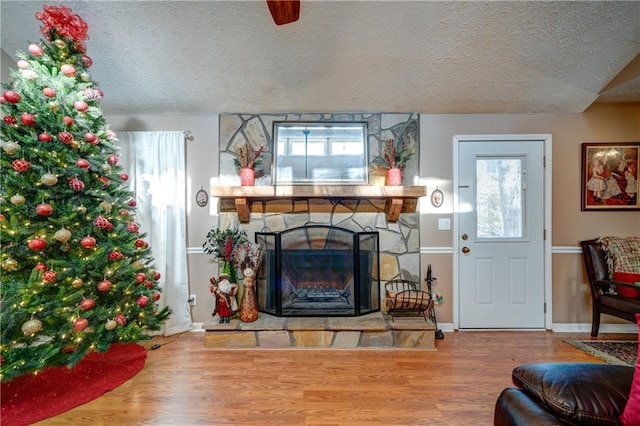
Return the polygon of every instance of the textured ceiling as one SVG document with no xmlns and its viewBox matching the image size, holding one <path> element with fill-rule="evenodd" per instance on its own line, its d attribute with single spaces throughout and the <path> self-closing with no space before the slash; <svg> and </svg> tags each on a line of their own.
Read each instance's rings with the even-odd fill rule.
<svg viewBox="0 0 640 426">
<path fill-rule="evenodd" d="M 1 48 L 14 59 L 16 50 L 26 50 L 29 41 L 40 40 L 40 22 L 33 16 L 45 4 L 66 4 L 89 24 L 88 55 L 93 58 L 92 77 L 106 94 L 102 106 L 107 114 L 204 114 L 224 112 L 343 111 L 414 111 L 422 113 L 491 113 L 582 112 L 595 101 L 640 101 L 640 61 L 631 62 L 640 54 L 640 2 L 594 2 L 320 1 L 302 0 L 299 21 L 276 27 L 264 1 L 93 1 L 53 2 L 1 0 Z"/>
</svg>

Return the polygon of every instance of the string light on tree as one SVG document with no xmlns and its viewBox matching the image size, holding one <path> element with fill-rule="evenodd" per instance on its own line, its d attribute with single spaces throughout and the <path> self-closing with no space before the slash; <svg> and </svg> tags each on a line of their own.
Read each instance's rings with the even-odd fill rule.
<svg viewBox="0 0 640 426">
<path fill-rule="evenodd" d="M 18 52 L 17 68 L 9 71 L 9 81 L 0 93 L 1 121 L 0 185 L 6 202 L 0 204 L 2 295 L 3 299 L 0 314 L 3 339 L 0 349 L 0 373 L 3 381 L 53 365 L 75 366 L 89 350 L 106 351 L 110 345 L 119 341 L 136 341 L 146 336 L 149 330 L 158 330 L 170 314 L 169 308 L 158 308 L 160 288 L 152 266 L 151 247 L 136 234 L 134 194 L 122 184 L 129 176 L 119 163 L 116 135 L 109 129 L 100 107 L 103 94 L 91 79 L 88 69 L 93 62 L 87 54 L 88 25 L 66 6 L 45 6 L 35 17 L 42 22 L 41 31 L 44 37 L 40 42 L 27 44 L 27 50 Z M 144 280 L 140 282 L 137 274 L 143 274 Z"/>
</svg>

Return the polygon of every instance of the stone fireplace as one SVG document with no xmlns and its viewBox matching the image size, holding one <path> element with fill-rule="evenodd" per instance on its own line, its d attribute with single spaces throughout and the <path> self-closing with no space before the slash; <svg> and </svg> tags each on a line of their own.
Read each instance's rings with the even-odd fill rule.
<svg viewBox="0 0 640 426">
<path fill-rule="evenodd" d="M 378 232 L 357 232 L 333 226 L 321 225 L 307 225 L 275 233 L 269 232 L 259 232 L 255 234 L 256 242 L 264 248 L 264 256 L 258 276 L 258 303 L 260 311 L 279 316 L 357 316 L 379 311 L 379 239 Z"/>
<path fill-rule="evenodd" d="M 356 316 L 381 310 L 384 282 L 395 278 L 421 282 L 420 261 L 420 217 L 416 202 L 427 190 L 419 185 L 419 153 L 409 161 L 403 172 L 403 187 L 388 187 L 374 175 L 374 170 L 370 168 L 368 185 L 278 185 L 272 173 L 274 148 L 273 131 L 275 122 L 367 122 L 368 153 L 371 159 L 377 152 L 381 140 L 409 138 L 415 141 L 419 150 L 419 113 L 313 113 L 305 114 L 282 113 L 278 114 L 221 114 L 219 126 L 219 171 L 217 183 L 211 185 L 211 196 L 218 199 L 218 227 L 222 229 L 240 226 L 246 231 L 249 239 L 256 242 L 256 235 L 274 233 L 266 242 L 275 248 L 276 235 L 297 235 L 297 232 L 287 233 L 298 228 L 320 225 L 327 229 L 334 227 L 365 236 L 369 232 L 377 233 L 375 250 L 379 253 L 375 263 L 368 266 L 374 288 L 361 286 L 359 292 L 367 291 L 366 304 L 362 305 L 363 294 L 352 289 L 335 286 L 338 275 L 344 274 L 343 267 L 345 254 L 334 251 L 333 256 L 342 257 L 340 261 L 334 259 L 317 257 L 316 263 L 325 265 L 321 272 L 332 284 L 318 282 L 292 292 L 285 276 L 285 295 L 299 299 L 304 293 L 307 300 L 329 300 L 332 285 L 336 287 L 334 300 L 337 307 L 340 294 L 350 295 L 347 315 Z M 254 187 L 241 187 L 231 151 L 236 146 L 243 146 L 246 142 L 254 147 L 265 146 L 264 161 Z M 259 282 L 264 312 L 276 312 L 276 298 L 282 304 L 282 295 L 276 297 L 274 288 L 268 298 Z M 275 257 L 266 262 L 273 270 L 264 273 L 276 280 Z M 293 311 L 287 312 L 285 302 L 284 315 L 306 315 Z M 307 248 L 315 256 L 329 256 Z M 287 269 L 287 262 L 299 261 L 278 259 Z M 363 270 L 363 264 L 353 261 L 354 265 Z M 313 285 L 323 289 L 316 294 Z"/>
<path fill-rule="evenodd" d="M 257 285 L 261 313 L 254 323 L 232 320 L 230 324 L 206 323 L 205 347 L 210 348 L 391 348 L 418 348 L 433 349 L 435 345 L 435 325 L 421 317 L 392 321 L 383 312 L 384 285 L 389 280 L 402 279 L 420 282 L 420 215 L 418 211 L 418 199 L 426 195 L 426 188 L 419 186 L 419 152 L 406 166 L 401 187 L 384 186 L 384 180 L 370 167 L 368 182 L 357 185 L 336 184 L 294 185 L 279 185 L 272 173 L 274 148 L 273 131 L 275 122 L 366 122 L 369 160 L 377 153 L 381 142 L 390 138 L 412 138 L 419 148 L 419 115 L 415 113 L 317 113 L 303 114 L 284 113 L 280 114 L 220 114 L 219 172 L 217 181 L 211 185 L 211 196 L 217 198 L 218 227 L 223 229 L 241 226 L 251 240 L 261 242 L 267 249 Z M 265 145 L 264 162 L 255 187 L 241 187 L 230 150 L 247 142 L 254 148 Z"/>
</svg>

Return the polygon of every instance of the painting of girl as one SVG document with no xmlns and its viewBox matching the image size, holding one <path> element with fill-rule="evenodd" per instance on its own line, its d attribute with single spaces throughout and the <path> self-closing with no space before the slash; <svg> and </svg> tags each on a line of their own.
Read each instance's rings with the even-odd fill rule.
<svg viewBox="0 0 640 426">
<path fill-rule="evenodd" d="M 640 159 L 640 142 L 623 142 L 619 143 L 582 143 L 582 193 L 581 198 L 582 202 L 581 211 L 596 210 L 640 210 L 637 194 L 637 166 Z"/>
</svg>

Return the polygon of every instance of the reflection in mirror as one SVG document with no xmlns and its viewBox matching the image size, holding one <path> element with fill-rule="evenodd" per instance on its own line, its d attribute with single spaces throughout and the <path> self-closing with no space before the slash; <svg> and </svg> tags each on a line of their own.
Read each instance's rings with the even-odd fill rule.
<svg viewBox="0 0 640 426">
<path fill-rule="evenodd" d="M 274 124 L 274 137 L 276 154 L 275 167 L 276 184 L 313 184 L 317 183 L 334 184 L 367 184 L 368 170 L 366 143 L 366 123 L 357 122 L 341 123 L 334 122 L 328 123 L 279 122 Z"/>
</svg>

